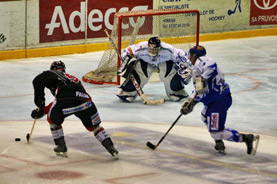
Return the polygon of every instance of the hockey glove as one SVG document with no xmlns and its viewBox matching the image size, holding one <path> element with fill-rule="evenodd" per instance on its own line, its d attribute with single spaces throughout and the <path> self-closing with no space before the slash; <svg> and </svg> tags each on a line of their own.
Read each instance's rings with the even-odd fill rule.
<svg viewBox="0 0 277 184">
<path fill-rule="evenodd" d="M 192 77 L 192 73 L 190 69 L 188 68 L 184 69 L 179 69 L 178 72 L 179 76 L 181 77 L 184 84 L 187 85 L 190 81 Z"/>
<path fill-rule="evenodd" d="M 195 80 L 195 89 L 198 94 L 204 94 L 206 92 L 207 88 L 207 84 L 205 79 L 201 76 L 197 76 Z"/>
<path fill-rule="evenodd" d="M 34 119 L 38 119 L 42 118 L 45 114 L 43 109 L 38 108 L 34 110 L 33 110 L 31 114 L 31 117 Z"/>
<path fill-rule="evenodd" d="M 128 66 L 130 62 L 133 58 L 131 55 L 126 55 L 123 59 L 122 57 L 121 65 L 117 72 L 118 74 L 122 76 L 126 71 L 127 70 L 127 66 Z"/>
<path fill-rule="evenodd" d="M 125 78 L 128 78 L 129 74 L 133 72 L 134 69 L 137 62 L 136 58 L 132 58 L 128 63 L 128 64 L 125 69 L 125 70 L 121 72 L 123 73 L 118 74 L 121 76 Z"/>
<path fill-rule="evenodd" d="M 38 108 L 43 109 L 45 105 L 45 98 L 42 96 L 35 96 L 35 104 L 36 104 Z"/>
<path fill-rule="evenodd" d="M 182 107 L 180 111 L 181 114 L 186 115 L 192 112 L 194 107 L 196 104 L 196 102 L 190 98 L 186 98 Z"/>
</svg>

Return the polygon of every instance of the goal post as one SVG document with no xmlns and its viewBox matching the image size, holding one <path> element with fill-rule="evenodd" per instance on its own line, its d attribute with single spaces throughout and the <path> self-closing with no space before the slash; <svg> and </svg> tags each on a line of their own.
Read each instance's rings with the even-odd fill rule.
<svg viewBox="0 0 277 184">
<path fill-rule="evenodd" d="M 186 52 L 194 45 L 199 45 L 200 14 L 198 10 L 161 9 L 163 10 L 157 9 L 155 10 L 151 10 L 129 11 L 116 13 L 114 17 L 113 29 L 110 34 L 120 53 L 124 49 L 129 45 L 138 43 L 142 41 L 148 41 L 149 37 L 158 36 L 162 41 L 170 44 L 177 48 L 185 50 Z M 120 57 L 109 42 L 96 69 L 87 73 L 83 77 L 83 81 L 95 84 L 113 84 L 120 85 L 120 76 L 117 75 L 117 71 L 120 66 L 121 61 Z"/>
</svg>

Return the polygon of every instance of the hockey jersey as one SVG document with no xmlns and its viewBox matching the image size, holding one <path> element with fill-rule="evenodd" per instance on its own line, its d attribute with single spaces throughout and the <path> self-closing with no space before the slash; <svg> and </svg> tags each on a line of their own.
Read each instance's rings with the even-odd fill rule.
<svg viewBox="0 0 277 184">
<path fill-rule="evenodd" d="M 48 70 L 43 72 L 34 78 L 33 83 L 35 98 L 34 100 L 36 105 L 39 107 L 41 106 L 41 102 L 45 103 L 45 95 L 44 91 L 45 87 L 49 89 L 50 90 L 52 94 L 57 100 L 66 99 L 78 99 L 86 101 L 91 100 L 90 96 L 86 91 L 81 83 L 81 81 L 77 78 L 64 72 L 60 71 L 59 71 Z"/>
<path fill-rule="evenodd" d="M 224 75 L 220 68 L 217 65 L 211 58 L 204 56 L 197 59 L 193 67 L 193 82 L 195 85 L 195 81 L 196 77 L 201 76 L 206 81 L 207 89 L 205 93 L 203 94 L 198 94 L 195 99 L 195 101 L 200 102 L 201 102 L 205 105 L 207 105 L 215 101 L 219 100 L 223 97 L 231 93 L 230 90 L 229 85 L 225 82 Z M 195 90 L 192 95 L 193 97 L 195 93 Z"/>
<path fill-rule="evenodd" d="M 159 64 L 168 61 L 173 61 L 177 65 L 174 67 L 178 67 L 175 69 L 178 70 L 179 66 L 182 65 L 187 64 L 186 68 L 190 65 L 191 65 L 186 52 L 180 49 L 175 48 L 169 44 L 162 42 L 161 43 L 161 47 L 159 53 L 155 56 L 150 56 L 149 54 L 148 47 L 148 43 L 146 40 L 145 42 L 141 42 L 137 44 L 131 45 L 125 49 L 122 55 L 122 59 L 123 58 L 127 55 L 135 56 L 137 59 L 141 59 L 146 62 L 153 66 L 153 67 L 158 69 L 159 68 Z"/>
</svg>

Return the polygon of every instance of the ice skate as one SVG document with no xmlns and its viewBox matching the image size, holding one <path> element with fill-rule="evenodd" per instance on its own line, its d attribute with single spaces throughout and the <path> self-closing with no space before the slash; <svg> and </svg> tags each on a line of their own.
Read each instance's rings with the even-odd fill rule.
<svg viewBox="0 0 277 184">
<path fill-rule="evenodd" d="M 110 146 L 106 148 L 109 153 L 114 157 L 118 155 L 118 150 L 115 149 L 113 145 L 110 145 Z"/>
<path fill-rule="evenodd" d="M 226 155 L 224 143 L 222 140 L 216 140 L 218 141 L 214 141 L 216 142 L 215 149 L 221 154 Z"/>
<path fill-rule="evenodd" d="M 256 153 L 259 141 L 259 135 L 254 136 L 253 134 L 245 134 L 244 137 L 244 142 L 246 143 L 247 149 L 247 154 L 251 155 L 255 155 Z M 254 146 L 253 148 L 253 144 L 254 142 Z"/>
<path fill-rule="evenodd" d="M 54 150 L 57 156 L 66 157 L 68 157 L 67 152 L 67 147 L 64 145 L 58 145 L 58 146 L 54 148 Z"/>
<path fill-rule="evenodd" d="M 110 154 L 114 157 L 114 156 L 118 155 L 118 150 L 115 149 L 112 141 L 110 138 L 105 139 L 102 143 L 102 144 Z"/>
</svg>

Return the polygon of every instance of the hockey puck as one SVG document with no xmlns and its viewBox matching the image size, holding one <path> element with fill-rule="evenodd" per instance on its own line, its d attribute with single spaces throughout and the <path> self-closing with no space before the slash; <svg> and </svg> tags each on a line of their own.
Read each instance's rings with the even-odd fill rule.
<svg viewBox="0 0 277 184">
<path fill-rule="evenodd" d="M 15 138 L 15 141 L 21 141 L 21 139 L 19 138 Z"/>
</svg>

